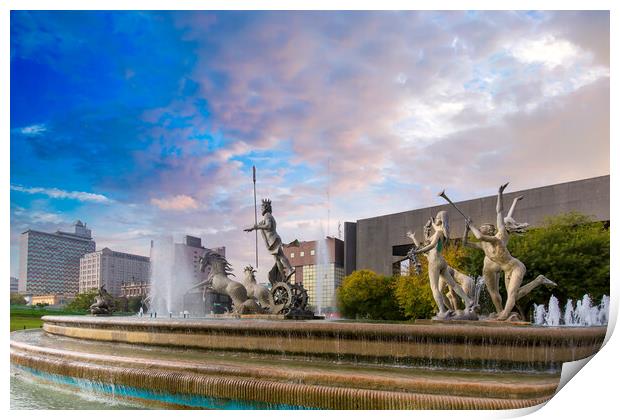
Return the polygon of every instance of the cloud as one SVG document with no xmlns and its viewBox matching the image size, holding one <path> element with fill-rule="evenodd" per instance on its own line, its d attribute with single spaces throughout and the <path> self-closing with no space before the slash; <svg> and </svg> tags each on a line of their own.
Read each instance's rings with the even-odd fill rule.
<svg viewBox="0 0 620 420">
<path fill-rule="evenodd" d="M 119 200 L 88 219 L 101 244 L 138 249 L 148 246 L 148 235 L 201 235 L 209 246 L 225 245 L 232 264 L 242 266 L 254 260 L 254 238 L 240 229 L 254 222 L 251 165 L 258 165 L 257 196 L 272 198 L 282 240 L 313 239 L 324 234 L 328 207 L 331 213 L 330 233 L 335 234 L 337 222 L 438 204 L 436 193 L 444 187 L 459 200 L 493 193 L 501 181 L 510 179 L 512 188 L 523 188 L 598 175 L 609 171 L 609 12 L 585 12 L 206 12 L 45 14 L 18 12 L 12 22 L 12 56 L 42 62 L 52 67 L 45 89 L 60 88 L 37 96 L 45 110 L 63 109 L 51 116 L 30 115 L 15 128 L 46 120 L 46 133 L 11 145 L 12 181 L 24 185 L 60 184 L 66 179 L 84 180 L 76 189 L 101 191 Z M 261 247 L 261 269 L 268 271 L 273 262 Z M 10 90 L 19 94 L 30 85 L 26 79 Z M 63 108 L 43 98 L 63 98 Z"/>
<path fill-rule="evenodd" d="M 72 199 L 84 202 L 91 202 L 107 204 L 114 201 L 104 195 L 92 193 L 76 191 L 66 191 L 56 188 L 25 187 L 18 185 L 10 185 L 11 190 L 31 194 L 42 194 L 54 199 Z"/>
<path fill-rule="evenodd" d="M 585 53 L 568 41 L 560 39 L 556 39 L 553 35 L 545 35 L 535 39 L 527 39 L 518 41 L 515 45 L 508 47 L 511 54 L 520 61 L 527 63 L 541 63 L 550 68 L 562 65 L 566 66 L 571 64 L 579 55 Z"/>
<path fill-rule="evenodd" d="M 18 130 L 20 133 L 26 136 L 37 136 L 41 135 L 47 131 L 47 126 L 44 124 L 36 124 L 25 127 L 24 127 Z"/>
<path fill-rule="evenodd" d="M 185 195 L 177 195 L 172 197 L 163 199 L 157 199 L 155 198 L 151 199 L 151 203 L 156 206 L 164 210 L 171 210 L 178 211 L 185 210 L 194 209 L 198 208 L 198 202 L 193 198 L 189 196 Z"/>
</svg>

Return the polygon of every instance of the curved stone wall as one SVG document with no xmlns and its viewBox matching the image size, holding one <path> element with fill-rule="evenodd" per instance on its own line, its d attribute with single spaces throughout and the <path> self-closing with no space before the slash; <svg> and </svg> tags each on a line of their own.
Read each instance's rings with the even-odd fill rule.
<svg viewBox="0 0 620 420">
<path fill-rule="evenodd" d="M 19 331 L 11 333 L 11 362 L 26 372 L 59 384 L 72 384 L 101 392 L 113 392 L 116 397 L 139 398 L 175 407 L 226 408 L 423 409 L 513 409 L 541 404 L 552 397 L 559 383 L 561 362 L 588 357 L 599 349 L 605 335 L 606 328 L 546 328 L 473 323 L 457 325 L 432 324 L 427 325 L 381 324 L 340 322 L 239 320 L 185 320 L 85 317 L 44 317 L 44 330 Z"/>
<path fill-rule="evenodd" d="M 49 333 L 73 338 L 139 344 L 299 355 L 328 358 L 364 360 L 401 363 L 428 362 L 453 365 L 497 367 L 512 365 L 535 369 L 559 367 L 560 363 L 586 358 L 597 352 L 603 343 L 606 327 L 576 328 L 555 328 L 524 326 L 463 324 L 451 325 L 442 324 L 424 325 L 298 321 L 234 320 L 178 320 L 123 318 L 69 317 L 57 317 L 45 316 L 43 329 Z"/>
</svg>

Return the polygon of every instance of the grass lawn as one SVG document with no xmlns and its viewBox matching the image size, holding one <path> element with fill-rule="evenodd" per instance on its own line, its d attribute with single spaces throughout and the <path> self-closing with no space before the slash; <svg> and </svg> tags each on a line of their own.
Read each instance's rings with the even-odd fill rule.
<svg viewBox="0 0 620 420">
<path fill-rule="evenodd" d="M 42 316 L 26 316 L 14 315 L 16 316 L 11 315 L 10 320 L 10 331 L 25 329 L 37 328 L 41 328 L 43 324 L 42 320 L 39 318 Z"/>
<path fill-rule="evenodd" d="M 50 308 L 34 308 L 24 305 L 12 305 L 10 312 L 10 331 L 25 329 L 41 328 L 43 324 L 41 317 L 47 315 L 84 315 L 88 313 L 85 311 L 67 311 L 62 309 Z M 113 314 L 117 316 L 130 315 L 134 315 L 134 313 L 117 312 Z"/>
<path fill-rule="evenodd" d="M 10 312 L 10 331 L 35 328 L 41 328 L 43 324 L 41 317 L 47 315 L 67 315 L 84 314 L 84 312 L 79 312 L 65 311 L 60 309 L 31 308 L 24 305 L 12 305 Z"/>
</svg>

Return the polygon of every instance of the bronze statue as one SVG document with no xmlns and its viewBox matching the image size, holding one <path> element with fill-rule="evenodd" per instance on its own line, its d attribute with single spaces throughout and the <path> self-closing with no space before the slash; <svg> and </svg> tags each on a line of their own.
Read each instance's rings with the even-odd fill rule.
<svg viewBox="0 0 620 420">
<path fill-rule="evenodd" d="M 233 311 L 238 314 L 253 314 L 262 312 L 255 300 L 249 297 L 246 288 L 240 283 L 228 278 L 232 275 L 232 269 L 226 258 L 214 251 L 207 249 L 204 254 L 199 260 L 201 272 L 205 272 L 207 267 L 211 267 L 207 279 L 193 286 L 187 291 L 203 287 L 203 300 L 208 289 L 230 296 L 233 302 Z"/>
<path fill-rule="evenodd" d="M 485 254 L 483 273 L 485 283 L 497 312 L 497 320 L 506 320 L 511 316 L 511 312 L 517 301 L 529 293 L 535 288 L 543 284 L 554 287 L 556 284 L 544 276 L 540 275 L 533 281 L 522 287 L 521 286 L 526 270 L 525 265 L 519 260 L 511 255 L 507 248 L 509 234 L 503 214 L 503 193 L 508 183 L 499 187 L 496 209 L 497 217 L 497 227 L 488 223 L 481 225 L 479 229 L 473 226 L 471 219 L 466 218 L 466 230 L 463 242 L 468 246 L 472 246 L 483 250 Z M 507 296 L 506 305 L 502 308 L 501 296 L 499 294 L 499 271 L 504 271 Z M 468 231 L 469 229 L 480 242 L 476 243 L 467 242 Z M 513 203 L 508 215 L 513 222 L 512 215 L 516 202 L 521 198 L 517 197 Z M 514 230 L 520 230 L 525 228 L 527 224 L 518 224 Z"/>
<path fill-rule="evenodd" d="M 270 292 L 264 285 L 257 283 L 255 276 L 256 271 L 250 264 L 244 268 L 244 275 L 242 282 L 247 291 L 248 298 L 251 298 L 257 300 L 259 304 L 264 311 L 269 312 L 274 308 L 273 298 Z"/>
<path fill-rule="evenodd" d="M 291 265 L 284 253 L 282 241 L 276 230 L 276 221 L 272 214 L 272 205 L 270 199 L 263 199 L 261 207 L 263 219 L 251 227 L 244 229 L 245 232 L 251 232 L 255 230 L 260 230 L 262 236 L 265 242 L 267 249 L 275 259 L 275 263 L 269 274 L 269 281 L 273 285 L 279 282 L 288 282 L 290 278 L 294 273 L 294 269 Z"/>
<path fill-rule="evenodd" d="M 98 293 L 95 297 L 95 301 L 90 307 L 90 311 L 92 315 L 110 315 L 113 310 L 112 306 L 113 306 L 111 297 L 108 293 L 103 285 L 98 289 Z"/>
<path fill-rule="evenodd" d="M 448 271 L 457 283 L 463 290 L 470 300 L 475 301 L 475 282 L 471 277 L 459 271 L 448 265 Z M 439 287 L 444 303 L 449 310 L 454 311 L 459 310 L 459 303 L 458 296 L 454 290 L 445 282 L 443 278 L 440 278 Z M 432 219 L 429 219 L 425 225 L 423 231 L 423 243 L 418 242 L 414 232 L 408 231 L 406 235 L 412 240 L 416 249 L 428 244 L 430 241 L 432 229 Z M 414 263 L 416 273 L 420 274 L 420 265 L 416 259 Z M 416 257 L 416 253 L 410 252 L 407 256 Z M 422 254 L 428 258 L 428 251 Z"/>
<path fill-rule="evenodd" d="M 446 304 L 440 287 L 443 283 L 447 284 L 461 299 L 465 305 L 465 313 L 469 315 L 473 312 L 473 301 L 465 292 L 461 286 L 455 282 L 450 268 L 441 254 L 449 239 L 449 228 L 448 215 L 446 211 L 440 211 L 435 218 L 431 218 L 431 225 L 435 232 L 428 238 L 428 244 L 420 248 L 413 248 L 409 253 L 416 254 L 424 253 L 428 260 L 428 271 L 432 293 L 439 310 L 435 318 L 441 320 L 451 318 L 453 313 Z"/>
</svg>

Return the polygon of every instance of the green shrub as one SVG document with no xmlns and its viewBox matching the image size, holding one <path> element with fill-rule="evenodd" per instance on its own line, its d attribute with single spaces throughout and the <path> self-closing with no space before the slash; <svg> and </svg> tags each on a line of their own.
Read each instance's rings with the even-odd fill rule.
<svg viewBox="0 0 620 420">
<path fill-rule="evenodd" d="M 390 277 L 381 276 L 369 270 L 359 270 L 344 278 L 342 283 L 337 292 L 337 297 L 339 310 L 342 316 L 349 318 L 357 318 L 381 320 L 402 320 L 404 317 L 399 307 L 394 294 L 395 286 L 395 279 Z"/>
<path fill-rule="evenodd" d="M 10 305 L 23 305 L 27 304 L 27 302 L 25 298 L 21 294 L 15 293 L 11 293 L 10 296 Z"/>
<path fill-rule="evenodd" d="M 74 299 L 70 303 L 66 305 L 66 310 L 71 311 L 88 311 L 91 305 L 95 302 L 95 298 L 98 294 L 98 290 L 92 290 L 86 292 L 77 294 Z"/>
<path fill-rule="evenodd" d="M 437 306 L 434 300 L 428 279 L 421 275 L 410 275 L 406 276 L 397 276 L 396 281 L 395 296 L 400 309 L 406 318 L 413 319 L 427 319 L 432 317 L 437 311 Z"/>
</svg>

